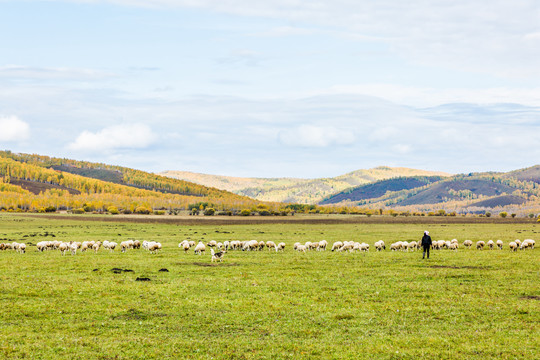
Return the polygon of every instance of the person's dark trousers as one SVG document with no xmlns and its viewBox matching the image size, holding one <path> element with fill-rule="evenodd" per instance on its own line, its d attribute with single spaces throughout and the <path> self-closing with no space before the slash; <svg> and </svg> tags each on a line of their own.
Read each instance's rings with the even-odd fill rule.
<svg viewBox="0 0 540 360">
<path fill-rule="evenodd" d="M 423 260 L 425 257 L 427 251 L 427 257 L 429 260 L 430 247 L 428 246 L 424 246 L 423 249 Z"/>
</svg>

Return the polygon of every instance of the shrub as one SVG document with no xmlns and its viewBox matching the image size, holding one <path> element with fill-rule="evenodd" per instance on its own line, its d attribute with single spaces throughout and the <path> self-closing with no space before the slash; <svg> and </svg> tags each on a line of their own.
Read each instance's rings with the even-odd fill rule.
<svg viewBox="0 0 540 360">
<path fill-rule="evenodd" d="M 251 211 L 248 209 L 243 209 L 240 213 L 241 216 L 249 216 L 251 215 Z"/>
<path fill-rule="evenodd" d="M 270 211 L 266 210 L 261 210 L 263 211 L 259 211 L 259 215 L 262 216 L 267 216 L 271 215 Z"/>
<path fill-rule="evenodd" d="M 72 212 L 74 214 L 84 214 L 85 212 L 83 208 L 79 208 L 75 209 L 72 209 L 71 213 Z"/>
<path fill-rule="evenodd" d="M 135 211 L 136 214 L 148 214 L 152 213 L 152 210 L 148 208 L 143 206 L 140 206 L 136 208 Z"/>
<path fill-rule="evenodd" d="M 191 210 L 190 214 L 193 215 L 198 215 L 199 213 L 199 209 L 194 207 L 191 209 Z"/>
<path fill-rule="evenodd" d="M 508 213 L 506 212 L 503 212 L 499 213 L 499 216 L 502 218 L 506 218 L 508 215 Z"/>
<path fill-rule="evenodd" d="M 511 216 L 513 218 L 514 218 L 518 215 L 516 213 L 512 213 Z"/>
<path fill-rule="evenodd" d="M 165 210 L 157 210 L 153 212 L 155 215 L 165 215 Z"/>
<path fill-rule="evenodd" d="M 213 208 L 207 208 L 206 210 L 205 208 L 204 215 L 207 216 L 213 216 L 215 213 L 215 209 Z"/>
<path fill-rule="evenodd" d="M 486 212 L 485 215 L 487 217 L 491 217 L 491 213 L 490 212 Z"/>
<path fill-rule="evenodd" d="M 107 210 L 110 214 L 115 215 L 119 214 L 119 210 L 118 209 L 116 206 L 111 206 L 107 208 Z"/>
<path fill-rule="evenodd" d="M 133 212 L 129 209 L 125 209 L 121 212 L 124 214 L 130 214 Z"/>
<path fill-rule="evenodd" d="M 535 217 L 535 214 L 534 213 L 530 213 L 528 216 L 530 217 L 528 218 L 532 218 L 531 219 Z"/>
<path fill-rule="evenodd" d="M 56 212 L 56 207 L 52 206 L 47 206 L 49 207 L 44 208 L 44 211 L 48 213 L 51 212 Z"/>
</svg>

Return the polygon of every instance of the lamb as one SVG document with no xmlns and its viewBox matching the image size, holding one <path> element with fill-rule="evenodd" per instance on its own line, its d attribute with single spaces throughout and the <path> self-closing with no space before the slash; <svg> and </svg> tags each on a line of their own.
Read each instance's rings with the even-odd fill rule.
<svg viewBox="0 0 540 360">
<path fill-rule="evenodd" d="M 498 249 L 502 250 L 503 248 L 503 241 L 501 240 L 497 240 L 496 244 L 498 248 Z"/>
<path fill-rule="evenodd" d="M 202 253 L 204 253 L 206 248 L 202 241 L 199 241 L 199 242 L 195 248 L 194 251 L 195 254 L 202 255 Z"/>
<path fill-rule="evenodd" d="M 331 251 L 339 250 L 343 245 L 343 242 L 339 241 L 335 242 L 334 241 Z"/>
<path fill-rule="evenodd" d="M 472 246 L 473 242 L 470 240 L 465 240 L 463 243 L 464 246 L 468 248 L 469 248 Z"/>
<path fill-rule="evenodd" d="M 509 245 L 510 250 L 513 251 L 517 251 L 518 246 L 516 242 L 510 242 Z"/>
<path fill-rule="evenodd" d="M 493 240 L 489 240 L 487 243 L 487 245 L 492 251 L 494 247 L 494 242 Z"/>
<path fill-rule="evenodd" d="M 485 242 L 483 241 L 477 241 L 476 246 L 477 249 L 482 250 L 485 245 Z"/>
</svg>

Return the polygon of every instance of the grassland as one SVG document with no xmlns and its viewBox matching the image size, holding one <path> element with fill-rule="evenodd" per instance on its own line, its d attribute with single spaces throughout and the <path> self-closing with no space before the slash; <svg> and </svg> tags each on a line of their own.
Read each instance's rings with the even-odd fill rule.
<svg viewBox="0 0 540 360">
<path fill-rule="evenodd" d="M 540 355 L 540 259 L 538 249 L 518 252 L 465 250 L 432 252 L 432 259 L 422 261 L 420 253 L 385 252 L 353 253 L 311 252 L 303 255 L 292 251 L 292 243 L 325 239 L 330 241 L 354 239 L 372 244 L 378 240 L 417 240 L 427 227 L 435 239 L 503 239 L 505 243 L 516 238 L 540 238 L 540 225 L 533 223 L 495 223 L 460 224 L 382 223 L 196 224 L 107 222 L 9 215 L 0 215 L 0 242 L 21 241 L 34 244 L 41 240 L 121 240 L 132 238 L 160 241 L 165 249 L 154 256 L 144 251 L 86 253 L 63 257 L 57 252 L 38 253 L 33 245 L 25 255 L 3 250 L 0 255 L 0 358 L 55 359 L 428 359 L 538 359 Z M 222 264 L 211 264 L 209 255 L 182 254 L 176 244 L 185 238 L 196 240 L 262 240 L 285 241 L 288 247 L 284 253 L 260 252 L 228 252 Z M 144 277 L 152 281 L 135 281 Z"/>
</svg>

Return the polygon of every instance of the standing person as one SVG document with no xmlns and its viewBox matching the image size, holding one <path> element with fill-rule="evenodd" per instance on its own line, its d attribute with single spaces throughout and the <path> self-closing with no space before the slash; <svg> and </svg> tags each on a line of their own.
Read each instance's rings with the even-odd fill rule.
<svg viewBox="0 0 540 360">
<path fill-rule="evenodd" d="M 427 251 L 427 259 L 429 259 L 429 256 L 430 248 L 432 244 L 432 240 L 430 236 L 428 231 L 425 231 L 421 241 L 421 244 L 423 248 L 423 260 L 425 257 Z"/>
</svg>

